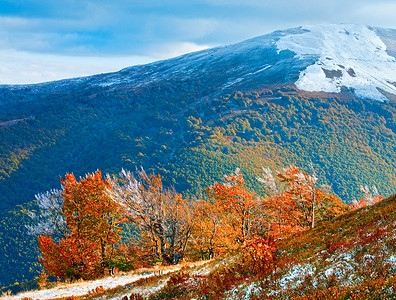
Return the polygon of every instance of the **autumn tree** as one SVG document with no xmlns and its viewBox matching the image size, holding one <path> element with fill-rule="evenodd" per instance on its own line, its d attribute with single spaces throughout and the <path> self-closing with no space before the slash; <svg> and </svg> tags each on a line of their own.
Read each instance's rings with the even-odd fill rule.
<svg viewBox="0 0 396 300">
<path fill-rule="evenodd" d="M 283 233 L 281 232 L 289 232 L 292 226 L 289 222 L 285 222 L 284 213 L 284 208 L 286 200 L 284 192 L 285 188 L 279 181 L 277 182 L 270 168 L 263 168 L 263 172 L 262 177 L 258 177 L 257 180 L 263 184 L 266 191 L 269 197 L 264 198 L 261 208 L 262 208 L 262 213 L 267 215 L 266 221 L 267 223 L 267 237 L 271 234 L 274 238 Z"/>
<path fill-rule="evenodd" d="M 231 223 L 228 218 L 225 218 L 222 208 L 215 204 L 201 200 L 195 202 L 195 207 L 194 211 L 195 219 L 191 241 L 191 245 L 190 247 L 193 255 L 196 254 L 203 260 L 212 258 L 216 255 L 226 252 L 230 249 L 230 245 L 234 244 L 235 237 L 233 233 L 235 233 Z"/>
<path fill-rule="evenodd" d="M 242 261 L 244 266 L 248 268 L 251 271 L 265 275 L 274 265 L 276 258 L 275 252 L 278 248 L 275 242 L 271 240 L 267 240 L 263 238 L 258 237 L 254 237 L 246 243 L 243 247 L 244 256 Z"/>
<path fill-rule="evenodd" d="M 285 233 L 304 228 L 313 228 L 318 220 L 326 219 L 346 211 L 347 207 L 340 202 L 335 196 L 329 194 L 330 188 L 325 185 L 317 186 L 318 179 L 315 171 L 312 165 L 310 167 L 310 173 L 298 170 L 294 165 L 277 172 L 278 181 L 284 185 L 284 189 L 280 194 L 271 171 L 264 169 L 264 176 L 258 180 L 268 189 L 269 198 L 267 202 L 276 210 L 277 221 L 285 227 L 289 226 L 288 231 L 284 230 Z"/>
<path fill-rule="evenodd" d="M 188 241 L 192 231 L 193 221 L 193 214 L 189 206 L 185 201 L 180 194 L 176 193 L 174 189 L 164 188 L 162 182 L 161 175 L 148 175 L 142 168 L 136 176 L 131 172 L 122 170 L 117 179 L 114 177 L 110 179 L 112 187 L 110 194 L 113 200 L 121 205 L 123 213 L 134 225 L 138 227 L 139 238 L 138 243 L 157 258 L 163 260 L 167 263 L 177 263 L 184 255 L 186 251 Z"/>
<path fill-rule="evenodd" d="M 350 206 L 351 209 L 356 209 L 372 205 L 383 200 L 383 198 L 379 193 L 377 188 L 374 184 L 371 189 L 366 185 L 365 186 L 361 185 L 360 186 L 360 191 L 362 191 L 364 195 L 360 200 L 361 201 L 353 200 L 353 202 Z"/>
<path fill-rule="evenodd" d="M 259 199 L 256 194 L 248 191 L 245 186 L 245 182 L 241 172 L 238 168 L 234 174 L 226 175 L 221 183 L 216 183 L 205 190 L 207 192 L 211 201 L 221 209 L 222 214 L 222 218 L 228 219 L 236 234 L 236 241 L 241 244 L 247 241 L 253 234 L 252 230 L 254 226 L 253 225 L 257 219 L 257 216 L 259 204 Z"/>
<path fill-rule="evenodd" d="M 62 209 L 64 201 L 62 194 L 62 190 L 53 189 L 44 193 L 36 194 L 35 199 L 39 211 L 28 210 L 28 215 L 32 220 L 32 224 L 28 225 L 25 225 L 29 235 L 42 236 L 40 235 L 50 236 L 57 241 L 64 237 L 67 232 L 67 228 L 65 218 L 62 213 Z"/>
<path fill-rule="evenodd" d="M 165 208 L 166 223 L 165 229 L 168 247 L 165 252 L 165 258 L 168 263 L 177 263 L 185 256 L 190 238 L 192 234 L 192 230 L 195 220 L 193 211 L 191 206 L 182 198 L 181 194 L 178 194 L 173 191 L 171 193 L 167 193 Z"/>
<path fill-rule="evenodd" d="M 40 261 L 48 272 L 52 276 L 74 281 L 80 279 L 93 279 L 103 275 L 103 270 L 101 263 L 98 245 L 91 241 L 83 238 L 77 238 L 70 236 L 62 239 L 57 243 L 53 241 L 52 237 L 48 236 L 39 236 L 38 240 L 39 244 L 39 250 L 41 251 L 42 257 Z"/>
<path fill-rule="evenodd" d="M 293 218 L 298 226 L 303 227 L 309 227 L 313 228 L 315 225 L 315 213 L 318 206 L 323 198 L 319 198 L 318 190 L 316 187 L 316 183 L 318 179 L 315 171 L 311 164 L 311 175 L 304 171 L 301 171 L 294 166 L 284 169 L 276 175 L 288 186 L 287 192 L 289 202 L 286 207 L 288 215 Z"/>
<path fill-rule="evenodd" d="M 111 199 L 107 191 L 112 188 L 107 179 L 102 181 L 102 175 L 99 169 L 96 173 L 88 175 L 78 181 L 73 174 L 66 174 L 65 179 L 61 178 L 63 203 L 62 212 L 66 222 L 67 232 L 63 238 L 61 238 L 57 244 L 50 236 L 42 235 L 38 239 L 42 256 L 40 261 L 48 271 L 50 275 L 63 278 L 74 280 L 82 278 L 87 279 L 95 278 L 103 274 L 109 268 L 114 252 L 114 246 L 120 239 L 120 224 L 122 220 L 119 213 L 119 205 Z"/>
</svg>

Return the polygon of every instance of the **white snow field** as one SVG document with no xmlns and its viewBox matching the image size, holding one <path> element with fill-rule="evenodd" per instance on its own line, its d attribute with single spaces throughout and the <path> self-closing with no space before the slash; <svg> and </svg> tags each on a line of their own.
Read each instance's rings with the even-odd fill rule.
<svg viewBox="0 0 396 300">
<path fill-rule="evenodd" d="M 374 29 L 367 26 L 357 25 L 317 25 L 302 27 L 307 31 L 301 34 L 291 34 L 281 37 L 277 43 L 278 51 L 287 50 L 295 52 L 299 58 L 304 59 L 314 55 L 319 57 L 315 64 L 310 65 L 300 73 L 299 78 L 295 84 L 298 89 L 313 92 L 324 92 L 339 93 L 342 86 L 353 89 L 355 94 L 359 97 L 382 101 L 388 100 L 377 88 L 396 95 L 396 59 L 388 54 L 386 46 Z"/>
</svg>

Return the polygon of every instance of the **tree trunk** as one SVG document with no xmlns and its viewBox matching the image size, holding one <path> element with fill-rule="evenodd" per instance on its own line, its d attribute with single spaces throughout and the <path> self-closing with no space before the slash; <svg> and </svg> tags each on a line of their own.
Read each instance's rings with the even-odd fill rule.
<svg viewBox="0 0 396 300">
<path fill-rule="evenodd" d="M 313 186 L 313 190 L 312 205 L 312 213 L 311 228 L 314 228 L 315 224 L 315 204 L 316 198 L 315 189 Z"/>
</svg>

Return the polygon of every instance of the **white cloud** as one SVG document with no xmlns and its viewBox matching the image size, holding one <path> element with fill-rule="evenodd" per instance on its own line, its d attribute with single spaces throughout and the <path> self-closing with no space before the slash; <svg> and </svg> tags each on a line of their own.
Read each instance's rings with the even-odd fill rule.
<svg viewBox="0 0 396 300">
<path fill-rule="evenodd" d="M 174 42 L 172 43 L 168 43 L 164 44 L 157 48 L 150 51 L 151 56 L 158 57 L 162 59 L 172 58 L 173 57 L 180 56 L 180 55 L 192 52 L 203 50 L 209 48 L 209 46 L 207 45 L 200 45 L 190 42 Z"/>
<path fill-rule="evenodd" d="M 35 83 L 96 74 L 116 71 L 129 66 L 148 63 L 156 60 L 159 58 L 140 56 L 117 56 L 99 57 L 89 56 L 85 57 L 79 56 L 66 56 L 54 55 L 34 54 L 26 52 L 10 50 L 0 50 L 0 84 L 20 84 Z"/>
<path fill-rule="evenodd" d="M 4 30 L 16 30 L 27 29 L 32 30 L 32 26 L 34 22 L 34 20 L 18 17 L 0 17 L 0 27 Z"/>
<path fill-rule="evenodd" d="M 390 27 L 396 28 L 396 16 L 395 18 L 396 10 L 396 3 L 392 2 L 393 3 L 379 3 L 375 2 L 373 3 L 369 3 L 363 6 L 359 7 L 356 11 L 356 19 L 364 19 L 368 21 L 367 23 L 371 25 L 376 26 Z"/>
<path fill-rule="evenodd" d="M 90 0 L 36 0 L 26 6 L 21 3 L 17 5 L 21 12 L 10 13 L 5 16 L 0 11 L 0 83 L 9 82 L 36 82 L 116 70 L 126 66 L 177 56 L 185 53 L 219 45 L 234 43 L 279 29 L 284 29 L 301 25 L 337 23 L 353 23 L 396 28 L 396 19 L 394 15 L 396 5 L 393 0 L 337 0 L 331 1 L 297 0 L 191 0 L 187 1 L 177 0 L 162 1 L 158 0 L 119 0 L 115 1 L 101 0 L 94 1 Z M 8 75 L 4 70 L 13 70 Z"/>
</svg>

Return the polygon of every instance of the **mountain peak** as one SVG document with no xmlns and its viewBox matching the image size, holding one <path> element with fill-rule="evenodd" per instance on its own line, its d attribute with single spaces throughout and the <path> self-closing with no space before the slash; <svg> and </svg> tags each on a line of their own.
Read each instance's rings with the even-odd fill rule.
<svg viewBox="0 0 396 300">
<path fill-rule="evenodd" d="M 130 90 L 149 88 L 155 86 L 172 86 L 181 93 L 191 93 L 191 87 L 200 91 L 200 97 L 213 98 L 223 94 L 238 91 L 269 89 L 291 85 L 301 90 L 311 92 L 339 93 L 345 89 L 361 98 L 380 101 L 396 100 L 396 30 L 351 24 L 329 24 L 325 25 L 303 26 L 274 32 L 234 44 L 194 52 L 170 59 L 143 65 L 128 67 L 118 72 L 28 86 L 12 86 L 7 88 L 18 89 L 26 88 L 36 94 L 68 91 L 72 88 L 77 90 L 94 86 L 106 89 L 120 88 Z"/>
<path fill-rule="evenodd" d="M 387 100 L 386 93 L 396 94 L 396 61 L 394 55 L 394 42 L 396 38 L 396 30 L 377 29 L 367 26 L 347 24 L 339 25 L 321 25 L 301 27 L 301 33 L 284 35 L 276 42 L 278 53 L 283 50 L 293 51 L 298 59 L 305 59 L 315 57 L 315 63 L 308 65 L 300 74 L 295 84 L 298 89 L 314 92 L 328 92 L 337 93 L 341 91 L 341 87 L 352 89 L 358 97 L 382 101 Z M 393 44 L 389 42 L 393 40 Z"/>
<path fill-rule="evenodd" d="M 175 58 L 146 65 L 127 68 L 109 78 L 101 81 L 100 85 L 105 86 L 128 82 L 140 87 L 149 85 L 155 82 L 174 80 L 174 84 L 184 81 L 192 81 L 202 82 L 210 78 L 209 86 L 199 87 L 211 90 L 214 95 L 234 90 L 258 89 L 265 87 L 294 84 L 300 90 L 311 92 L 339 93 L 345 88 L 360 98 L 382 101 L 396 99 L 396 30 L 370 27 L 365 25 L 345 24 L 328 24 L 326 25 L 302 26 L 275 32 L 230 45 L 218 47 L 188 54 Z"/>
</svg>

